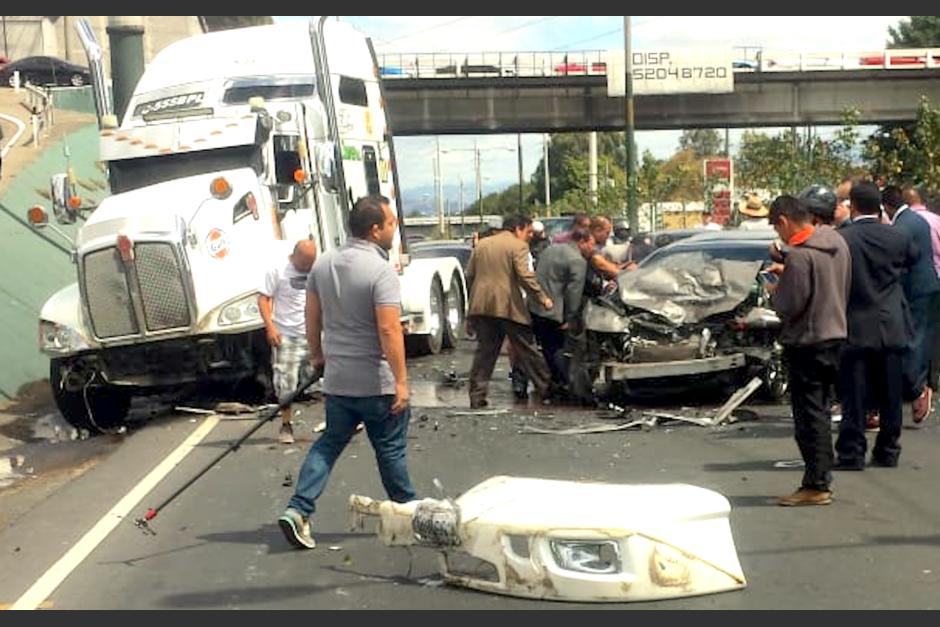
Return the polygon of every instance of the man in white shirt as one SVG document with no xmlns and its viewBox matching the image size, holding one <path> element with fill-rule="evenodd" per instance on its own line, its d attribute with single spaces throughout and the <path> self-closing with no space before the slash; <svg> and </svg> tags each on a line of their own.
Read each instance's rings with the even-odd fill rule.
<svg viewBox="0 0 940 627">
<path fill-rule="evenodd" d="M 317 256 L 316 245 L 311 239 L 297 241 L 291 254 L 266 272 L 260 291 L 258 304 L 264 322 L 267 339 L 271 347 L 274 389 L 279 403 L 296 389 L 301 379 L 310 374 L 305 318 L 306 286 L 309 272 Z M 291 422 L 292 411 L 290 406 L 282 409 L 282 422 L 279 433 L 280 442 L 286 444 L 295 443 Z"/>
</svg>

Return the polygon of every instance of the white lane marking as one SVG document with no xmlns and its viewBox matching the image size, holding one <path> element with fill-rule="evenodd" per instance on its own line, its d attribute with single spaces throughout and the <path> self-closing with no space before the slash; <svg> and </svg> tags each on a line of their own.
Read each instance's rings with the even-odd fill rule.
<svg viewBox="0 0 940 627">
<path fill-rule="evenodd" d="M 17 132 L 4 144 L 0 146 L 0 158 L 6 155 L 10 148 L 14 146 L 16 142 L 26 129 L 26 125 L 22 121 L 15 117 L 3 114 L 0 114 L 0 118 L 12 123 L 17 126 Z"/>
<path fill-rule="evenodd" d="M 198 445 L 219 422 L 219 415 L 209 417 L 181 444 L 159 464 L 139 483 L 133 488 L 107 513 L 60 559 L 35 582 L 10 608 L 14 610 L 32 610 L 40 606 L 84 559 L 90 554 L 146 495 L 178 464 Z"/>
</svg>

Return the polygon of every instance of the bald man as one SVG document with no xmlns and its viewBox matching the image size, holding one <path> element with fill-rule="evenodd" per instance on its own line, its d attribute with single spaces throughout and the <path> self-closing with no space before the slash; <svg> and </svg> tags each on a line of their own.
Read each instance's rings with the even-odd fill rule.
<svg viewBox="0 0 940 627">
<path fill-rule="evenodd" d="M 281 258 L 265 275 L 258 299 L 259 308 L 264 322 L 267 339 L 271 347 L 274 388 L 279 402 L 292 393 L 311 368 L 308 355 L 305 314 L 307 276 L 318 254 L 314 241 L 307 239 L 296 242 L 292 252 L 285 260 Z M 282 409 L 282 422 L 279 433 L 279 442 L 286 444 L 295 443 L 291 422 L 292 410 L 289 406 Z"/>
</svg>

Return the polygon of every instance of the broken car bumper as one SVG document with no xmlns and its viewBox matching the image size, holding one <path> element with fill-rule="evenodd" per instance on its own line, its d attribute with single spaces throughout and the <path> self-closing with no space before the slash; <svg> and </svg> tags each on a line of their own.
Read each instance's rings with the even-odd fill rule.
<svg viewBox="0 0 940 627">
<path fill-rule="evenodd" d="M 716 357 L 662 362 L 636 363 L 606 362 L 602 364 L 605 380 L 610 381 L 618 381 L 663 378 L 712 373 L 737 369 L 743 367 L 747 364 L 747 359 L 744 353 L 733 353 Z"/>
</svg>

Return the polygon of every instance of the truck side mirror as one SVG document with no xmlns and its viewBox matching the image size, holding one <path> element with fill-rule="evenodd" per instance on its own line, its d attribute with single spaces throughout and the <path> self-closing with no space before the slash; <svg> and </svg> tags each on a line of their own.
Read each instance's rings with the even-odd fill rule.
<svg viewBox="0 0 940 627">
<path fill-rule="evenodd" d="M 325 190 L 332 193 L 336 193 L 340 191 L 336 178 L 335 157 L 334 146 L 332 142 L 317 145 L 317 160 L 320 172 L 321 180 Z"/>
<path fill-rule="evenodd" d="M 50 193 L 52 201 L 53 212 L 57 221 L 61 224 L 72 224 L 76 222 L 78 215 L 78 209 L 81 203 L 74 191 L 73 186 L 67 174 L 63 173 L 52 175 L 50 182 Z"/>
</svg>

